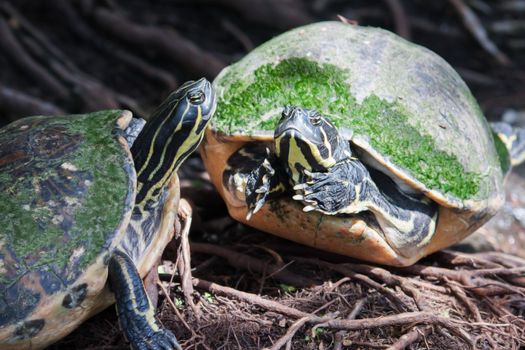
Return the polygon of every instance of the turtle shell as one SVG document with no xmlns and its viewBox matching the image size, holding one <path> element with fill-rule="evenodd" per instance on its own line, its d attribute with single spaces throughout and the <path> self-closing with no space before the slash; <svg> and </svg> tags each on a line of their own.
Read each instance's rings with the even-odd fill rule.
<svg viewBox="0 0 525 350">
<path fill-rule="evenodd" d="M 18 120 L 0 130 L 0 254 L 0 344 L 17 343 L 16 349 L 32 346 L 45 346 L 49 341 L 39 338 L 39 334 L 66 333 L 84 318 L 84 313 L 93 311 L 95 300 L 106 284 L 108 258 L 124 235 L 134 202 L 136 178 L 131 156 L 123 131 L 131 119 L 131 112 L 114 110 L 81 115 L 54 117 L 37 116 Z"/>
<path fill-rule="evenodd" d="M 224 69 L 214 81 L 218 99 L 213 128 L 208 134 L 203 150 L 207 167 L 214 181 L 230 206 L 230 213 L 241 220 L 244 212 L 221 187 L 223 161 L 245 142 L 257 141 L 270 142 L 284 106 L 293 105 L 317 110 L 329 118 L 351 142 L 362 161 L 389 174 L 405 191 L 423 193 L 441 206 L 437 231 L 429 242 L 422 242 L 403 250 L 381 244 L 382 238 L 371 233 L 372 239 L 362 237 L 367 230 L 356 228 L 371 222 L 368 218 L 354 217 L 360 224 L 353 230 L 348 218 L 332 217 L 323 219 L 332 227 L 326 230 L 328 236 L 321 243 L 318 229 L 313 230 L 311 238 L 297 237 L 289 231 L 289 219 L 308 226 L 317 214 L 305 215 L 295 210 L 301 208 L 284 199 L 278 204 L 286 211 L 293 210 L 292 219 L 269 218 L 275 211 L 269 206 L 258 215 L 267 216 L 264 220 L 254 217 L 248 224 L 305 243 L 341 253 L 389 264 L 406 265 L 431 252 L 458 241 L 489 219 L 503 203 L 503 170 L 507 165 L 500 161 L 498 151 L 491 131 L 477 103 L 464 82 L 449 64 L 436 54 L 382 29 L 350 25 L 339 22 L 322 22 L 291 30 L 258 47 L 238 62 Z M 378 248 L 376 257 L 362 249 L 371 239 Z M 283 230 L 276 228 L 279 220 L 283 222 Z M 341 245 L 342 239 L 351 243 Z"/>
</svg>

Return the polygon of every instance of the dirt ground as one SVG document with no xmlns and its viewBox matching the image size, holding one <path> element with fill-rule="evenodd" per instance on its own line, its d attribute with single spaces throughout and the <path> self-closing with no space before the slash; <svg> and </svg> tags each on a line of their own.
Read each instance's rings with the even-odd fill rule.
<svg viewBox="0 0 525 350">
<path fill-rule="evenodd" d="M 517 349 L 525 347 L 525 168 L 514 171 L 507 184 L 507 203 L 499 215 L 461 246 L 428 257 L 412 267 L 400 269 L 371 265 L 291 243 L 234 222 L 209 182 L 198 156 L 193 156 L 181 171 L 183 194 L 192 204 L 194 215 L 190 236 L 192 279 L 184 281 L 177 272 L 185 251 L 179 244 L 187 239 L 175 240 L 165 252 L 160 270 L 158 317 L 165 326 L 172 329 L 185 349 L 453 349 L 462 347 L 484 349 Z M 315 21 L 336 20 L 338 15 L 360 24 L 384 27 L 436 52 L 455 67 L 468 84 L 490 121 L 503 120 L 518 126 L 525 126 L 525 1 L 513 0 L 495 2 L 479 0 L 422 1 L 266 0 L 158 0 L 152 1 L 124 0 L 0 0 L 0 125 L 30 114 L 78 113 L 107 108 L 127 108 L 140 115 L 147 115 L 169 92 L 186 80 L 205 76 L 211 80 L 224 66 L 241 58 L 246 52 L 286 29 Z M 114 309 L 110 308 L 49 349 L 129 349 L 119 329 Z"/>
</svg>

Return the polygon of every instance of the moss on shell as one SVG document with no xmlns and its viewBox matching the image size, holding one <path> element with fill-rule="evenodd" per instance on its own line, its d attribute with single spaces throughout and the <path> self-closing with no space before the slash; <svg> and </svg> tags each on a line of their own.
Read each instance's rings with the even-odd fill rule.
<svg viewBox="0 0 525 350">
<path fill-rule="evenodd" d="M 406 112 L 398 101 L 388 102 L 374 95 L 369 95 L 360 103 L 350 94 L 351 89 L 347 82 L 350 72 L 331 64 L 321 64 L 303 57 L 284 59 L 276 64 L 266 64 L 257 68 L 249 79 L 237 79 L 232 70 L 225 75 L 219 83 L 224 89 L 219 101 L 213 125 L 218 131 L 230 134 L 240 132 L 252 134 L 258 131 L 273 131 L 278 121 L 283 107 L 293 105 L 317 110 L 330 117 L 335 126 L 351 128 L 356 135 L 368 136 L 373 147 L 399 167 L 405 169 L 415 178 L 430 188 L 451 194 L 460 199 L 474 198 L 479 190 L 480 174 L 465 171 L 464 167 L 456 157 L 438 149 L 431 135 L 421 134 L 416 126 L 409 124 Z"/>
<path fill-rule="evenodd" d="M 4 228 L 0 233 L 0 259 L 10 255 L 20 263 L 21 269 L 12 268 L 7 274 L 14 280 L 13 272 L 21 275 L 27 270 L 46 266 L 59 275 L 64 282 L 74 279 L 106 249 L 130 204 L 125 202 L 129 191 L 128 176 L 130 165 L 122 148 L 117 141 L 115 123 L 122 111 L 103 111 L 91 114 L 50 118 L 36 117 L 19 121 L 0 133 L 0 143 L 5 146 L 7 140 L 22 126 L 27 125 L 33 139 L 41 128 L 59 128 L 62 136 L 77 144 L 66 152 L 49 156 L 35 155 L 25 164 L 13 164 L 18 168 L 10 168 L 10 164 L 2 168 L 0 187 L 0 210 L 3 214 L 2 224 Z M 38 152 L 42 146 L 35 144 L 24 151 L 30 153 L 32 147 Z"/>
</svg>

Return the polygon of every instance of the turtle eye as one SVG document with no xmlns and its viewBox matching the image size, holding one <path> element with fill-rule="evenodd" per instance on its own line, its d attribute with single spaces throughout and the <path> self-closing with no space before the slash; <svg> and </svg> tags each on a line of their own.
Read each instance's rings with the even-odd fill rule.
<svg viewBox="0 0 525 350">
<path fill-rule="evenodd" d="M 318 114 L 316 114 L 310 117 L 310 122 L 315 126 L 320 124 L 321 122 L 321 116 Z"/>
<path fill-rule="evenodd" d="M 203 101 L 204 103 L 205 96 L 204 92 L 202 90 L 198 90 L 198 91 L 190 93 L 189 95 L 189 99 L 192 104 L 201 104 Z"/>
</svg>

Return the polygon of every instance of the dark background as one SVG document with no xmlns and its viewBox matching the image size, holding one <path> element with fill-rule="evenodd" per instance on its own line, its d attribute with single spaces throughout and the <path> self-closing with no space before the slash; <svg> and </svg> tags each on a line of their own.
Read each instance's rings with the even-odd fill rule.
<svg viewBox="0 0 525 350">
<path fill-rule="evenodd" d="M 360 24 L 387 28 L 437 52 L 455 67 L 468 84 L 489 118 L 498 120 L 506 111 L 523 109 L 525 102 L 525 6 L 523 1 L 430 1 L 262 0 L 232 0 L 82 1 L 50 0 L 42 1 L 20 0 L 11 2 L 3 0 L 0 4 L 0 112 L 2 123 L 29 114 L 64 112 L 77 113 L 106 108 L 125 107 L 139 113 L 146 113 L 181 82 L 203 76 L 212 79 L 223 66 L 236 61 L 252 48 L 285 30 L 299 25 L 322 20 L 337 20 L 337 14 Z M 478 20 L 466 20 L 473 14 Z M 510 122 L 514 120 L 511 114 L 506 115 Z"/>
</svg>

